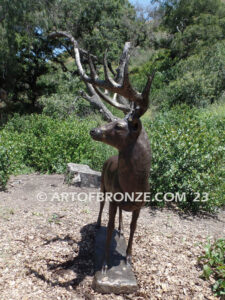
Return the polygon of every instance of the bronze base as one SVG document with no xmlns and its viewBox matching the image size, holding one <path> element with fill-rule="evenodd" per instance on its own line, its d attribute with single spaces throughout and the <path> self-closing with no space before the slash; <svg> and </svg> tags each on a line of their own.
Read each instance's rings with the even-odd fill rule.
<svg viewBox="0 0 225 300">
<path fill-rule="evenodd" d="M 125 263 L 126 249 L 126 244 L 125 240 L 123 236 L 119 236 L 119 232 L 116 230 L 114 230 L 111 244 L 110 253 L 110 257 L 109 268 L 105 274 L 102 273 L 102 267 L 105 248 L 105 244 L 107 229 L 106 227 L 101 227 L 97 232 L 96 236 L 95 245 L 95 275 L 92 283 L 94 290 L 100 293 L 128 294 L 137 291 L 137 283 L 134 274 L 130 265 Z"/>
</svg>

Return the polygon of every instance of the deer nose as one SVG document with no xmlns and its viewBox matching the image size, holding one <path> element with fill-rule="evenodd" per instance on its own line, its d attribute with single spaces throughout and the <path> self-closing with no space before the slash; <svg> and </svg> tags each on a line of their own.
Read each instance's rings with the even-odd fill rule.
<svg viewBox="0 0 225 300">
<path fill-rule="evenodd" d="M 101 136 L 102 132 L 99 128 L 95 128 L 91 130 L 90 129 L 90 133 L 91 137 L 96 138 L 100 136 Z"/>
</svg>

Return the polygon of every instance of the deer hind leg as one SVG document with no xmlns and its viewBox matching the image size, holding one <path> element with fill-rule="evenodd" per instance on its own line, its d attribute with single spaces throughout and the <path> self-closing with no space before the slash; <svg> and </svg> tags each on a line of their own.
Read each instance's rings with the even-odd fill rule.
<svg viewBox="0 0 225 300">
<path fill-rule="evenodd" d="M 132 213 L 132 220 L 130 226 L 130 234 L 129 238 L 128 245 L 126 252 L 126 263 L 129 264 L 127 263 L 131 264 L 132 250 L 132 245 L 133 241 L 134 233 L 136 229 L 137 220 L 139 216 L 140 212 L 140 208 L 139 210 L 134 210 Z"/>
<path fill-rule="evenodd" d="M 100 228 L 101 226 L 101 222 L 102 214 L 105 203 L 105 195 L 104 196 L 103 200 L 102 198 L 100 204 L 100 208 L 98 217 L 97 221 L 96 228 Z M 105 194 L 105 189 L 104 188 L 104 184 L 102 181 L 101 186 L 101 193 Z"/>
<path fill-rule="evenodd" d="M 110 248 L 113 231 L 115 227 L 115 219 L 117 208 L 117 206 L 111 202 L 110 201 L 109 208 L 109 219 L 107 228 L 107 232 L 105 248 L 105 253 L 103 265 L 102 271 L 104 274 L 107 270 L 109 265 L 109 260 Z"/>
<path fill-rule="evenodd" d="M 118 229 L 119 233 L 119 236 L 123 236 L 124 232 L 123 222 L 122 215 L 122 210 L 119 206 L 119 225 Z"/>
</svg>

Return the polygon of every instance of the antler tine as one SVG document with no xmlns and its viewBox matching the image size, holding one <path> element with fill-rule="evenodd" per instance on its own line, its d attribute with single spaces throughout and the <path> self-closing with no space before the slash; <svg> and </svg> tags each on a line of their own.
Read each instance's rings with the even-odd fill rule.
<svg viewBox="0 0 225 300">
<path fill-rule="evenodd" d="M 98 79 L 98 76 L 94 65 L 91 57 L 90 53 L 88 53 L 88 57 L 89 65 L 90 69 L 91 77 L 94 81 Z"/>
<path fill-rule="evenodd" d="M 148 107 L 149 101 L 148 97 L 150 91 L 151 85 L 154 75 L 148 77 L 148 80 L 144 89 L 142 93 L 135 91 L 130 82 L 129 77 L 128 67 L 129 55 L 129 51 L 131 46 L 131 42 L 126 42 L 121 56 L 116 78 L 113 80 L 109 75 L 109 73 L 106 56 L 104 58 L 104 68 L 106 80 L 102 80 L 98 78 L 94 65 L 89 54 L 90 77 L 88 76 L 82 66 L 80 58 L 80 51 L 78 47 L 78 43 L 70 33 L 62 31 L 58 31 L 50 34 L 50 37 L 64 37 L 70 40 L 73 46 L 74 53 L 78 71 L 83 81 L 93 86 L 100 97 L 107 102 L 125 112 L 129 111 L 128 107 L 112 99 L 99 90 L 98 88 L 102 88 L 122 96 L 127 99 L 130 103 L 134 102 L 136 105 L 135 111 L 136 111 L 135 115 L 140 116 L 144 114 Z"/>
<path fill-rule="evenodd" d="M 104 54 L 103 62 L 104 70 L 105 77 L 107 81 L 111 82 L 111 79 L 109 73 L 107 58 L 107 49 Z"/>
<path fill-rule="evenodd" d="M 123 86 L 126 88 L 131 87 L 130 81 L 129 78 L 129 73 L 128 66 L 129 60 L 129 56 L 128 56 L 124 67 L 123 82 Z"/>
<path fill-rule="evenodd" d="M 118 86 L 118 83 L 113 80 L 110 75 L 109 72 L 107 57 L 107 49 L 104 54 L 103 62 L 104 70 L 105 78 L 108 84 L 112 86 L 114 88 L 116 86 Z"/>
<path fill-rule="evenodd" d="M 131 45 L 131 43 L 130 42 L 126 42 L 124 46 L 123 52 L 122 53 L 120 59 L 119 65 L 116 71 L 117 71 L 117 74 L 115 79 L 118 83 L 122 84 L 124 76 L 124 69 L 127 59 Z"/>
<path fill-rule="evenodd" d="M 154 78 L 155 73 L 155 69 L 152 74 L 153 75 L 148 76 L 148 79 L 143 91 L 141 95 L 142 95 L 142 101 L 143 102 L 139 103 L 139 107 L 137 107 L 137 113 L 139 116 L 140 117 L 146 112 L 149 106 L 149 96 L 152 83 Z"/>
<path fill-rule="evenodd" d="M 116 108 L 123 111 L 124 113 L 128 113 L 130 111 L 130 107 L 128 107 L 124 105 L 117 102 L 115 98 L 112 98 L 103 93 L 100 89 L 93 85 L 94 88 L 97 94 L 105 101 Z"/>
<path fill-rule="evenodd" d="M 156 71 L 154 70 L 152 74 L 148 76 L 148 79 L 144 89 L 142 93 L 143 99 L 144 99 L 148 98 L 150 92 L 151 86 L 152 83 L 154 78 L 155 74 Z"/>
<path fill-rule="evenodd" d="M 147 110 L 149 106 L 149 95 L 151 87 L 152 82 L 154 78 L 155 73 L 155 69 L 152 74 L 153 75 L 148 76 L 148 79 L 144 89 L 141 95 L 142 96 L 142 100 L 140 103 L 136 102 L 134 104 L 133 110 L 129 116 L 132 118 L 130 119 L 136 118 L 140 118 Z"/>
<path fill-rule="evenodd" d="M 115 71 L 113 70 L 111 62 L 108 62 L 108 67 L 113 76 L 115 77 L 116 75 Z"/>
</svg>

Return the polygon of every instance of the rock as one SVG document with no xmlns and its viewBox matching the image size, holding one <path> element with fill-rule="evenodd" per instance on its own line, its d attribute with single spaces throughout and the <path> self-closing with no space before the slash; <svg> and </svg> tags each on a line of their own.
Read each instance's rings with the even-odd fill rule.
<svg viewBox="0 0 225 300">
<path fill-rule="evenodd" d="M 96 233 L 95 244 L 95 275 L 92 284 L 93 289 L 100 293 L 130 294 L 131 293 L 136 292 L 138 287 L 131 265 L 125 263 L 126 247 L 126 243 L 124 237 L 119 235 L 118 231 L 114 229 L 110 250 L 110 259 L 109 268 L 106 273 L 107 274 L 102 274 L 101 270 L 103 261 L 107 228 L 102 226 Z"/>
<path fill-rule="evenodd" d="M 65 182 L 70 185 L 72 185 L 78 187 L 88 187 L 99 188 L 101 183 L 101 172 L 98 172 L 93 170 L 87 165 L 71 163 L 68 163 L 67 168 L 67 170 L 65 176 Z"/>
</svg>

